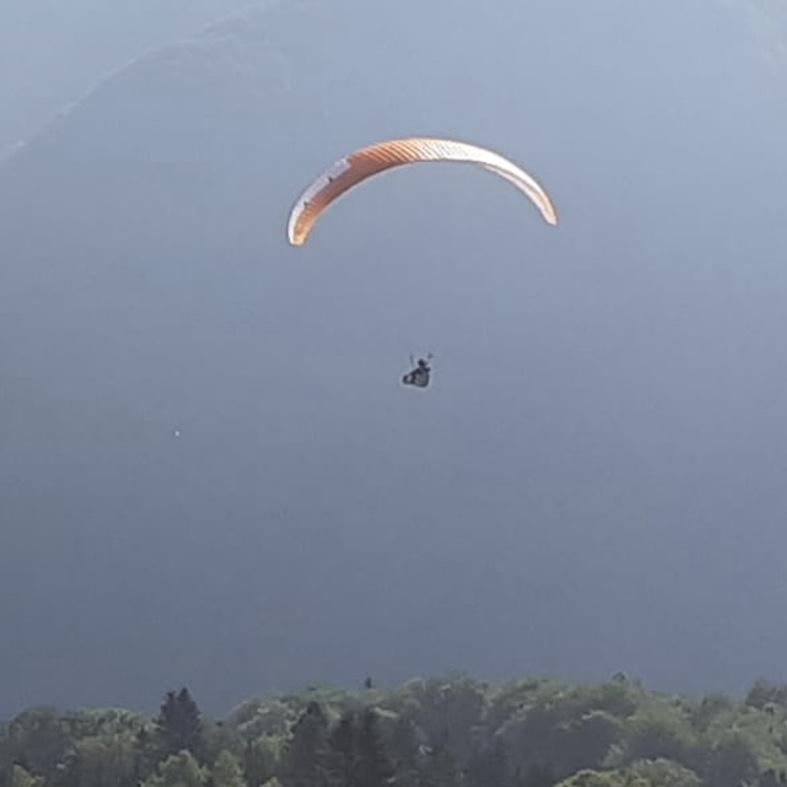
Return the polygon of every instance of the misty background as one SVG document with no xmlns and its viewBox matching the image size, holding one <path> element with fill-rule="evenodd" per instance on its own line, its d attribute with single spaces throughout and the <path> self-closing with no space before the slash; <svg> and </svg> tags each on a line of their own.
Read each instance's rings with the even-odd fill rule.
<svg viewBox="0 0 787 787">
<path fill-rule="evenodd" d="M 665 690 L 739 690 L 761 676 L 785 680 L 787 466 L 786 73 L 780 54 L 787 9 L 776 3 L 502 0 L 491 10 L 467 1 L 360 5 L 347 2 L 146 2 L 124 10 L 88 1 L 28 6 L 15 0 L 0 30 L 0 142 L 15 146 L 0 169 L 0 402 L 0 548 L 1 715 L 35 704 L 154 706 L 165 687 L 187 684 L 205 709 L 221 712 L 254 693 L 315 683 L 387 682 L 463 669 L 494 680 L 528 672 L 596 680 L 621 670 Z M 551 229 L 508 183 L 483 172 L 449 165 L 405 168 L 366 183 L 323 216 L 303 249 L 286 245 L 286 217 L 301 188 L 327 164 L 362 144 L 407 134 L 447 135 L 479 142 L 511 156 L 539 179 L 554 198 L 561 224 Z M 399 386 L 410 352 L 436 354 L 433 386 L 423 393 Z"/>
</svg>

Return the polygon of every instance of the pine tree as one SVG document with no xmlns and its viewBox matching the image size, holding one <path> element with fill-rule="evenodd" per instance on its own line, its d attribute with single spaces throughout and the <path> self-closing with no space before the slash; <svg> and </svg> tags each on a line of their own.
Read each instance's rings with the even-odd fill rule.
<svg viewBox="0 0 787 787">
<path fill-rule="evenodd" d="M 328 720 L 320 705 L 312 700 L 292 729 L 292 735 L 287 748 L 286 765 L 289 787 L 324 787 L 327 782 L 328 750 L 327 742 L 328 734 Z"/>
<path fill-rule="evenodd" d="M 329 753 L 328 757 L 329 779 L 332 785 L 339 787 L 346 787 L 353 782 L 355 770 L 357 765 L 356 722 L 355 713 L 347 712 L 339 721 L 332 730 L 328 739 Z"/>
<path fill-rule="evenodd" d="M 394 773 L 386 751 L 382 736 L 379 731 L 377 714 L 371 709 L 367 709 L 359 716 L 351 711 L 344 715 L 332 730 L 328 740 L 330 753 L 329 762 L 330 783 L 335 787 L 385 787 Z"/>
<path fill-rule="evenodd" d="M 156 720 L 156 725 L 160 758 L 164 759 L 185 750 L 194 755 L 197 760 L 201 760 L 204 750 L 203 730 L 199 708 L 189 692 L 184 686 L 179 692 L 169 691 L 161 707 L 159 715 Z"/>
<path fill-rule="evenodd" d="M 378 715 L 372 708 L 367 708 L 361 715 L 357 729 L 356 739 L 358 762 L 355 783 L 355 787 L 384 787 L 393 775 L 394 770 L 388 758 L 378 724 Z"/>
</svg>

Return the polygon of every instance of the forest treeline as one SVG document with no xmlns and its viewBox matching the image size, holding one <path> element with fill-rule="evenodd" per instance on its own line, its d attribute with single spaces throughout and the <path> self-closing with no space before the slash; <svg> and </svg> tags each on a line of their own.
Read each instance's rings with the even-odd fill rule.
<svg viewBox="0 0 787 787">
<path fill-rule="evenodd" d="M 606 683 L 579 686 L 552 679 L 521 679 L 496 687 L 467 676 L 412 681 L 392 689 L 377 689 L 369 679 L 358 690 L 318 689 L 248 700 L 223 720 L 204 716 L 187 688 L 167 693 L 155 718 L 125 709 L 67 711 L 46 707 L 28 709 L 0 727 L 0 787 L 557 787 L 787 787 L 787 686 L 758 681 L 741 700 L 726 695 L 684 696 L 654 692 L 620 674 Z"/>
</svg>

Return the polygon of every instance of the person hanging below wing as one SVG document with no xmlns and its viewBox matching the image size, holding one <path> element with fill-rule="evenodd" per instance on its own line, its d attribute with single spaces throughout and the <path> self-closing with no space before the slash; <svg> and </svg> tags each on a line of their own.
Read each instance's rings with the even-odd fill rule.
<svg viewBox="0 0 787 787">
<path fill-rule="evenodd" d="M 430 353 L 426 359 L 422 358 L 419 359 L 412 370 L 403 376 L 402 381 L 403 385 L 410 385 L 422 388 L 428 387 L 430 381 L 431 367 L 427 364 L 433 357 Z M 410 360 L 413 365 L 413 359 L 411 355 Z"/>
</svg>

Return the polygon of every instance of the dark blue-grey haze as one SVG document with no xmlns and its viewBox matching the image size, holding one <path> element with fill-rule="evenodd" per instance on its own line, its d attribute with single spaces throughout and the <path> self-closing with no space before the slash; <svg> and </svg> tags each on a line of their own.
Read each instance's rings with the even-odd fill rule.
<svg viewBox="0 0 787 787">
<path fill-rule="evenodd" d="M 659 688 L 738 691 L 761 675 L 786 680 L 787 510 L 787 82 L 778 7 L 691 0 L 530 0 L 370 3 L 284 2 L 244 12 L 177 43 L 187 28 L 212 20 L 227 3 L 161 3 L 136 13 L 82 0 L 62 6 L 62 22 L 40 36 L 53 58 L 36 66 L 64 82 L 51 90 L 28 73 L 30 103 L 5 86 L 4 133 L 9 142 L 107 71 L 118 70 L 34 134 L 0 167 L 0 533 L 0 714 L 35 704 L 154 706 L 164 690 L 186 684 L 204 708 L 220 713 L 252 694 L 322 682 L 392 681 L 462 669 L 493 680 L 533 672 L 596 680 L 622 669 Z M 286 245 L 286 213 L 300 189 L 328 162 L 369 141 L 413 133 L 449 135 L 481 142 L 512 156 L 537 176 L 553 195 L 562 223 L 551 229 L 508 184 L 479 170 L 437 165 L 403 169 L 369 182 L 328 211 L 302 250 Z M 434 386 L 422 393 L 398 385 L 410 351 L 436 353 Z M 112 33 L 101 53 L 69 34 L 98 19 Z M 20 56 L 28 32 L 3 30 Z M 169 39 L 176 42 L 120 68 L 133 55 Z"/>
</svg>

